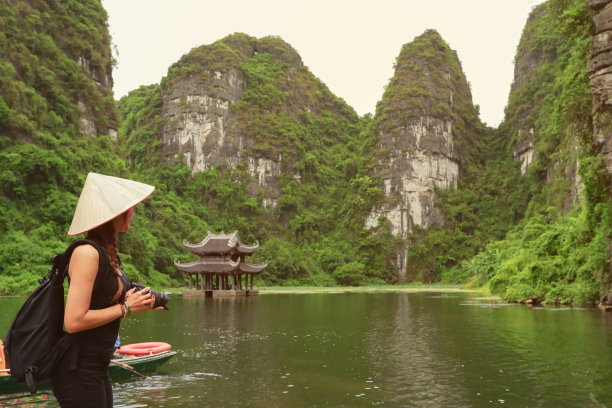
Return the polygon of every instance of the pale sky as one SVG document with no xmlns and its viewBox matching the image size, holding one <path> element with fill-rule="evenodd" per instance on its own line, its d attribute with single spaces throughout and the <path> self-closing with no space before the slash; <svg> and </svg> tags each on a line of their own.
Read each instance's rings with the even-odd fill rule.
<svg viewBox="0 0 612 408">
<path fill-rule="evenodd" d="M 115 99 L 119 99 L 141 85 L 158 84 L 170 65 L 193 48 L 214 42 L 232 33 L 241 32 L 259 38 L 270 35 L 279 36 L 299 53 L 305 65 L 336 95 L 342 98 L 360 114 L 373 113 L 393 72 L 393 65 L 403 46 L 428 29 L 436 29 L 447 43 L 457 52 L 471 87 L 474 103 L 480 105 L 481 119 L 492 127 L 501 122 L 513 77 L 513 61 L 522 30 L 531 9 L 544 0 L 308 0 L 101 0 L 109 15 L 110 32 L 118 53 L 118 66 L 113 70 Z"/>
</svg>

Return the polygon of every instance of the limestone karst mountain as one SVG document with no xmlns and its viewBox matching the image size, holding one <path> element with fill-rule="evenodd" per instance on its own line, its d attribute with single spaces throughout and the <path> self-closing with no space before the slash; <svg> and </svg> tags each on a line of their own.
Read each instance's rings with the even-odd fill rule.
<svg viewBox="0 0 612 408">
<path fill-rule="evenodd" d="M 323 145 L 345 143 L 357 136 L 358 115 L 346 103 L 330 93 L 327 87 L 311 74 L 295 50 L 277 36 L 258 39 L 242 34 L 234 34 L 212 44 L 195 48 L 170 67 L 167 76 L 162 80 L 160 114 L 162 121 L 160 137 L 168 160 L 176 160 L 179 154 L 194 173 L 212 168 L 220 164 L 234 168 L 243 166 L 251 177 L 248 188 L 253 197 L 262 197 L 264 207 L 272 210 L 276 207 L 283 185 L 281 178 L 283 171 L 299 181 L 309 165 L 304 162 L 309 151 L 315 151 Z M 316 125 L 325 120 L 328 126 L 325 134 L 317 134 Z"/>
<path fill-rule="evenodd" d="M 368 216 L 366 227 L 376 226 L 379 216 L 385 216 L 391 222 L 393 234 L 405 238 L 413 231 L 413 225 L 424 228 L 434 225 L 444 225 L 443 215 L 435 204 L 437 198 L 433 188 L 456 188 L 460 174 L 467 175 L 466 168 L 461 171 L 462 161 L 468 163 L 473 157 L 470 147 L 484 140 L 485 132 L 472 101 L 471 92 L 457 55 L 435 30 L 428 30 L 403 47 L 395 65 L 395 71 L 377 107 L 375 118 L 375 131 L 379 150 L 377 171 L 383 181 L 384 199 Z M 398 261 L 401 281 L 405 280 L 407 245 L 401 248 Z"/>
</svg>

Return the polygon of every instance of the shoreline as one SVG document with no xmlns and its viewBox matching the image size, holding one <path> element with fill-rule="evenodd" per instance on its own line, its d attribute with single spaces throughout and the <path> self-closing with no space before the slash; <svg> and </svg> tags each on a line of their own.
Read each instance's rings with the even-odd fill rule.
<svg viewBox="0 0 612 408">
<path fill-rule="evenodd" d="M 461 285 L 437 284 L 404 284 L 402 285 L 380 285 L 347 287 L 343 286 L 332 286 L 328 287 L 318 286 L 263 286 L 259 287 L 255 286 L 254 289 L 259 291 L 259 295 L 288 294 L 335 293 L 407 293 L 430 292 L 457 293 L 479 293 L 485 296 L 490 296 L 490 292 L 479 289 L 466 289 L 461 287 Z M 161 292 L 169 292 L 173 295 L 178 296 L 182 296 L 182 292 L 189 291 L 189 287 L 173 287 L 169 288 L 151 288 Z M 30 294 L 15 294 L 11 295 L 0 295 L 0 298 L 21 297 L 26 297 Z"/>
<path fill-rule="evenodd" d="M 260 295 L 281 294 L 299 294 L 322 293 L 406 293 L 429 292 L 464 293 L 476 292 L 476 290 L 468 289 L 463 289 L 458 285 L 393 285 L 375 286 L 341 287 L 325 287 L 303 286 L 295 286 L 285 287 L 281 286 L 267 287 L 258 287 Z"/>
<path fill-rule="evenodd" d="M 331 286 L 327 287 L 321 286 L 254 286 L 253 290 L 258 290 L 260 295 L 287 294 L 331 293 L 406 293 L 429 292 L 462 293 L 480 293 L 484 295 L 490 295 L 489 291 L 483 291 L 480 289 L 466 289 L 461 287 L 461 285 L 437 284 L 406 284 L 402 285 L 379 285 L 347 287 L 343 286 Z M 181 288 L 165 288 L 160 291 L 166 291 L 181 297 L 181 293 L 190 289 L 182 286 Z"/>
</svg>

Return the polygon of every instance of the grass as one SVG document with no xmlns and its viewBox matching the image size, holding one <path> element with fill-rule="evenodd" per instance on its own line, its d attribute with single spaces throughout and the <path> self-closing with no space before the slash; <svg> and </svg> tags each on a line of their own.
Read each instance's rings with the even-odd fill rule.
<svg viewBox="0 0 612 408">
<path fill-rule="evenodd" d="M 404 292 L 473 292 L 473 290 L 462 289 L 459 285 L 437 284 L 405 284 L 403 285 L 379 285 L 352 287 L 347 286 L 327 287 L 301 286 L 292 286 L 284 287 L 280 286 L 264 287 L 258 287 L 259 294 L 282 294 L 293 293 L 297 294 L 316 293 L 366 293 L 389 292 L 393 293 Z"/>
</svg>

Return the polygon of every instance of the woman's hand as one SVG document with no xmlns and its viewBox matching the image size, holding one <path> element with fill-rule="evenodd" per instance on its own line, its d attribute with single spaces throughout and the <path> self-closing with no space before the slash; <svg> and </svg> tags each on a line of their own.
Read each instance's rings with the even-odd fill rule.
<svg viewBox="0 0 612 408">
<path fill-rule="evenodd" d="M 133 288 L 126 292 L 125 303 L 129 306 L 131 310 L 131 314 L 140 313 L 149 310 L 153 310 L 154 298 L 149 291 L 150 291 L 150 287 L 147 287 L 142 290 L 137 290 Z"/>
</svg>

